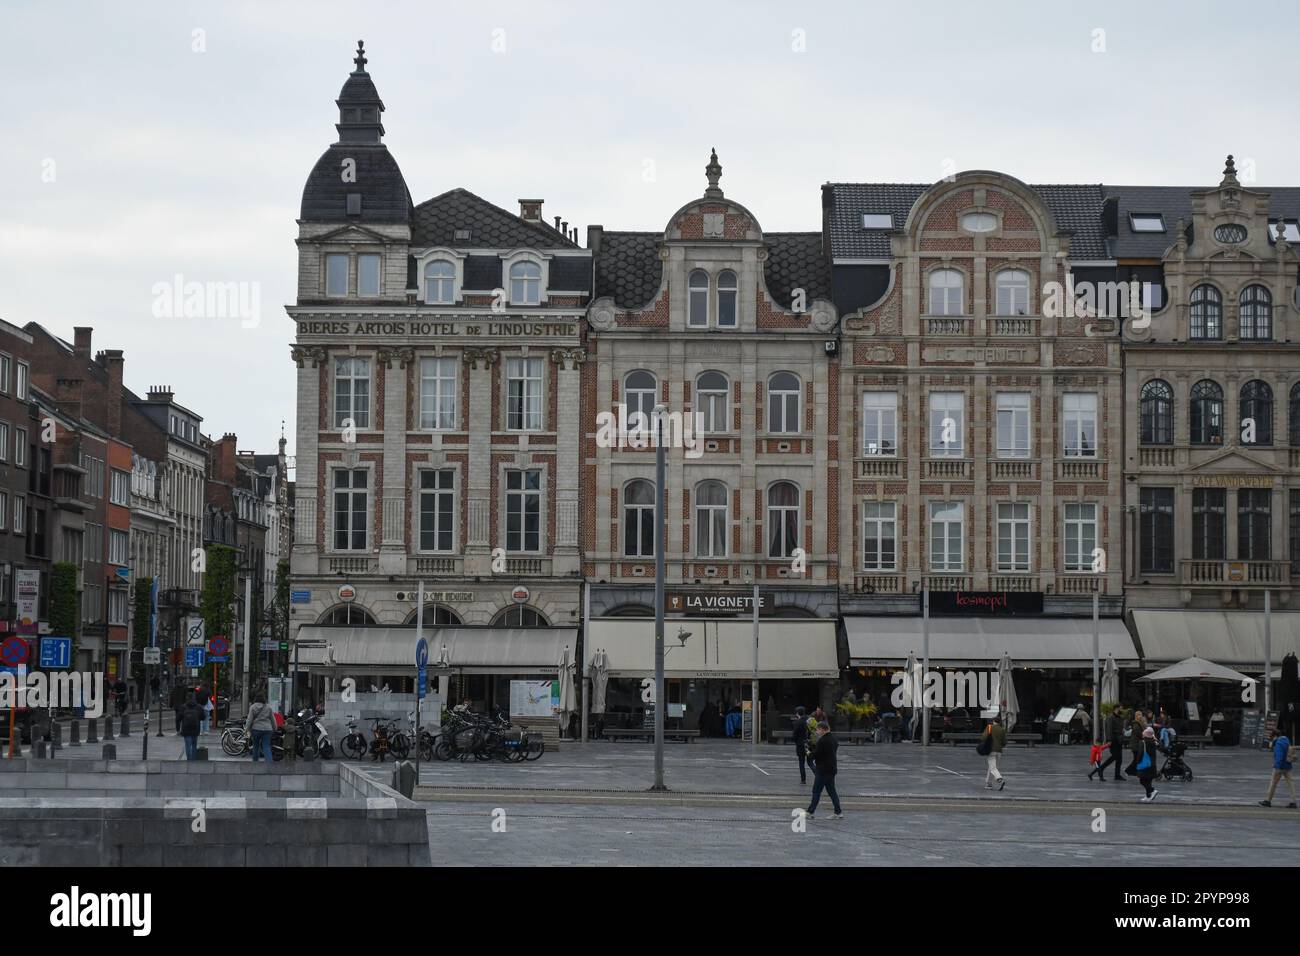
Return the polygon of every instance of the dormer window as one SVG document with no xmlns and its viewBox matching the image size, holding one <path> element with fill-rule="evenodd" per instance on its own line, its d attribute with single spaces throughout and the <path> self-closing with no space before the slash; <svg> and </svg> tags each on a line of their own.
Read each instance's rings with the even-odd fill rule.
<svg viewBox="0 0 1300 956">
<path fill-rule="evenodd" d="M 718 303 L 717 318 L 717 326 L 722 327 L 737 327 L 737 301 L 738 289 L 736 273 L 726 270 L 719 274 L 717 292 Z"/>
<path fill-rule="evenodd" d="M 425 268 L 425 304 L 452 304 L 455 300 L 455 283 L 456 269 L 453 262 L 443 259 L 439 259 L 428 263 Z"/>
<path fill-rule="evenodd" d="M 1284 238 L 1289 243 L 1300 243 L 1300 224 L 1295 220 L 1283 220 L 1284 226 Z M 1279 220 L 1273 219 L 1269 221 L 1269 227 L 1268 231 L 1270 244 L 1276 242 Z"/>
<path fill-rule="evenodd" d="M 994 214 L 987 212 L 969 212 L 961 217 L 961 226 L 963 230 L 973 233 L 985 233 L 992 232 L 997 228 L 998 222 L 997 218 Z"/>
<path fill-rule="evenodd" d="M 541 300 L 541 268 L 537 263 L 530 261 L 519 261 L 509 267 L 510 289 L 510 300 L 512 305 L 539 305 Z"/>
<path fill-rule="evenodd" d="M 1165 233 L 1166 229 L 1162 214 L 1156 213 L 1129 213 L 1131 231 L 1135 233 Z"/>
<path fill-rule="evenodd" d="M 880 213 L 863 213 L 863 228 L 867 230 L 893 230 L 893 218 L 892 214 Z"/>
</svg>

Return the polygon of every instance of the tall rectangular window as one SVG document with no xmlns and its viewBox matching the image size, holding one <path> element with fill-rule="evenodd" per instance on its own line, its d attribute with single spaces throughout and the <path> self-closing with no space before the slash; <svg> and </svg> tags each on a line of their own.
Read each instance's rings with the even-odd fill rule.
<svg viewBox="0 0 1300 956">
<path fill-rule="evenodd" d="M 1097 506 L 1093 504 L 1068 504 L 1064 504 L 1065 541 L 1064 566 L 1065 571 L 1091 571 L 1093 566 L 1093 553 L 1097 546 Z"/>
<path fill-rule="evenodd" d="M 9 460 L 9 456 L 10 428 L 8 423 L 4 422 L 0 422 L 0 462 L 5 462 Z"/>
<path fill-rule="evenodd" d="M 128 591 L 118 588 L 108 590 L 109 604 L 108 608 L 109 624 L 122 626 L 127 624 Z"/>
<path fill-rule="evenodd" d="M 506 500 L 506 551 L 511 552 L 536 552 L 540 550 L 540 530 L 541 472 L 537 470 L 511 470 L 506 472 L 507 485 Z"/>
<path fill-rule="evenodd" d="M 1003 572 L 1021 572 L 1030 570 L 1030 505 L 1026 503 L 999 503 L 997 507 L 997 569 Z"/>
<path fill-rule="evenodd" d="M 15 429 L 14 464 L 19 467 L 25 467 L 27 462 L 28 440 L 28 432 L 26 428 L 19 427 Z"/>
<path fill-rule="evenodd" d="M 996 397 L 996 429 L 997 457 L 1002 458 L 1028 458 L 1030 453 L 1030 396 L 1026 393 L 999 393 Z"/>
<path fill-rule="evenodd" d="M 893 456 L 897 454 L 897 413 L 898 397 L 896 392 L 867 392 L 863 399 L 863 429 L 864 441 L 863 454 L 868 457 L 879 456 Z"/>
<path fill-rule="evenodd" d="M 333 541 L 334 549 L 340 551 L 365 551 L 367 546 L 368 506 L 369 496 L 367 469 L 338 469 L 333 472 L 333 514 L 334 518 Z"/>
<path fill-rule="evenodd" d="M 127 532 L 114 529 L 109 529 L 109 563 L 124 566 L 128 564 L 129 537 Z"/>
<path fill-rule="evenodd" d="M 457 364 L 456 358 L 443 357 L 421 359 L 420 402 L 420 429 L 450 430 L 456 428 L 456 406 Z"/>
<path fill-rule="evenodd" d="M 348 256 L 344 254 L 330 254 L 325 257 L 326 261 L 326 293 L 330 296 L 346 296 L 348 292 Z"/>
<path fill-rule="evenodd" d="M 368 358 L 341 356 L 335 359 L 335 428 L 346 428 L 350 422 L 355 429 L 365 429 L 370 427 L 369 417 L 370 399 L 370 364 Z"/>
<path fill-rule="evenodd" d="M 897 569 L 896 532 L 896 502 L 873 502 L 863 502 L 863 539 L 864 547 L 863 570 L 892 571 Z"/>
<path fill-rule="evenodd" d="M 537 358 L 510 358 L 506 362 L 507 380 L 507 429 L 512 430 L 540 430 L 542 426 L 542 360 Z"/>
<path fill-rule="evenodd" d="M 1174 567 L 1174 488 L 1142 488 L 1140 494 L 1140 565 L 1142 573 L 1173 573 Z"/>
<path fill-rule="evenodd" d="M 1192 558 L 1198 560 L 1223 560 L 1226 556 L 1226 489 L 1201 488 L 1192 490 L 1192 533 Z"/>
<path fill-rule="evenodd" d="M 962 457 L 964 453 L 964 394 L 960 392 L 932 392 L 929 396 L 930 453 L 931 457 Z"/>
<path fill-rule="evenodd" d="M 1065 457 L 1096 457 L 1098 452 L 1097 443 L 1097 395 L 1089 393 L 1065 393 L 1063 397 L 1063 431 L 1064 451 Z"/>
<path fill-rule="evenodd" d="M 1237 559 L 1242 560 L 1264 561 L 1271 559 L 1271 489 L 1253 489 L 1238 489 L 1238 540 Z"/>
<path fill-rule="evenodd" d="M 420 550 L 431 552 L 449 552 L 453 550 L 455 509 L 454 484 L 454 471 L 450 469 L 422 470 L 420 474 L 419 508 L 420 514 Z"/>
<path fill-rule="evenodd" d="M 131 477 L 129 473 L 115 469 L 111 469 L 111 476 L 110 499 L 111 503 L 122 506 L 130 506 L 130 489 Z"/>
<path fill-rule="evenodd" d="M 16 364 L 16 396 L 20 401 L 24 401 L 28 400 L 29 365 L 19 360 Z"/>
<path fill-rule="evenodd" d="M 9 492 L 0 492 L 0 531 L 5 530 L 8 526 L 9 502 Z"/>
<path fill-rule="evenodd" d="M 13 531 L 17 534 L 26 534 L 26 496 L 16 495 L 14 499 L 13 524 Z"/>
<path fill-rule="evenodd" d="M 380 256 L 373 254 L 363 254 L 358 256 L 358 294 L 362 296 L 378 296 L 380 292 Z"/>
<path fill-rule="evenodd" d="M 963 565 L 964 505 L 960 502 L 932 502 L 929 507 L 930 513 L 930 566 L 932 571 L 962 571 Z"/>
<path fill-rule="evenodd" d="M 7 355 L 0 355 L 0 392 L 7 394 L 10 388 L 11 364 L 11 358 Z"/>
<path fill-rule="evenodd" d="M 1300 574 L 1300 489 L 1291 489 L 1290 494 L 1289 523 L 1289 536 L 1291 571 L 1293 575 Z M 0 515 L 4 508 L 0 507 Z"/>
</svg>

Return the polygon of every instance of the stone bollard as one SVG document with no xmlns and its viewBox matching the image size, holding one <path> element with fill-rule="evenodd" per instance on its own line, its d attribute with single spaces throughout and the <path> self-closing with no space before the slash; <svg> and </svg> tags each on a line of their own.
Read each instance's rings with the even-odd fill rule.
<svg viewBox="0 0 1300 956">
<path fill-rule="evenodd" d="M 416 782 L 415 768 L 413 762 L 406 760 L 399 760 L 394 767 L 392 775 L 392 787 L 408 799 L 412 799 Z"/>
<path fill-rule="evenodd" d="M 195 760 L 206 761 L 209 759 L 209 752 L 207 747 L 203 746 L 196 747 Z"/>
<path fill-rule="evenodd" d="M 102 759 L 107 760 L 116 760 L 116 746 L 113 744 L 105 743 L 102 748 Z"/>
<path fill-rule="evenodd" d="M 296 722 L 292 717 L 285 720 L 284 731 L 284 759 L 291 763 L 296 761 Z"/>
<path fill-rule="evenodd" d="M 78 720 L 73 720 L 70 725 L 69 744 L 73 746 L 81 746 L 80 723 Z"/>
<path fill-rule="evenodd" d="M 4 753 L 13 758 L 22 757 L 21 734 L 16 728 L 13 737 L 13 743 L 12 750 L 6 748 Z"/>
<path fill-rule="evenodd" d="M 113 722 L 111 715 L 104 718 L 104 734 L 103 739 L 106 741 L 110 741 L 114 739 Z"/>
<path fill-rule="evenodd" d="M 121 717 L 120 736 L 124 738 L 130 736 L 130 731 L 129 714 L 123 713 Z"/>
<path fill-rule="evenodd" d="M 97 720 L 91 717 L 87 722 L 87 729 L 86 744 L 93 744 L 98 742 L 97 733 Z"/>
<path fill-rule="evenodd" d="M 52 758 L 56 752 L 62 749 L 62 729 L 60 725 L 52 722 L 51 727 L 50 754 Z"/>
<path fill-rule="evenodd" d="M 46 742 L 43 740 L 37 740 L 35 744 L 35 757 L 38 759 L 45 759 L 47 755 Z"/>
</svg>

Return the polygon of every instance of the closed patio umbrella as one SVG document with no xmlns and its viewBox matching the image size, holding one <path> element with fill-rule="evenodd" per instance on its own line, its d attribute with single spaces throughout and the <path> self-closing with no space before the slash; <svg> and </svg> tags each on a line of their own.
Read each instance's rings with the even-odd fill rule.
<svg viewBox="0 0 1300 956">
<path fill-rule="evenodd" d="M 559 704 L 561 728 L 567 727 L 571 716 L 576 708 L 575 671 L 577 666 L 572 660 L 570 649 L 566 644 L 561 652 L 558 664 L 559 688 Z"/>
<path fill-rule="evenodd" d="M 1117 703 L 1119 698 L 1119 677 L 1117 665 L 1112 655 L 1108 654 L 1102 675 L 1101 684 L 1101 703 Z"/>
<path fill-rule="evenodd" d="M 1004 654 L 998 665 L 998 697 L 997 706 L 1005 721 L 1005 728 L 1009 733 L 1018 721 L 1019 706 L 1012 674 L 1012 663 L 1008 654 Z"/>
<path fill-rule="evenodd" d="M 608 659 L 604 649 L 597 649 L 593 655 L 589 670 L 590 674 L 592 691 L 591 712 L 595 714 L 604 714 L 606 707 L 606 697 L 608 682 Z"/>
</svg>

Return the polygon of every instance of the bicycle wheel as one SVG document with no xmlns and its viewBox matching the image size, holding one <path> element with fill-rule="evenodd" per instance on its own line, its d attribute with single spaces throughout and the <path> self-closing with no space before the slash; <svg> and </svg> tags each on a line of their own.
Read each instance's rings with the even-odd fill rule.
<svg viewBox="0 0 1300 956">
<path fill-rule="evenodd" d="M 244 749 L 242 737 L 236 738 L 235 734 L 231 731 L 227 731 L 222 733 L 221 744 L 223 750 L 227 755 L 234 756 L 240 756 Z"/>
<path fill-rule="evenodd" d="M 452 755 L 450 740 L 445 739 L 439 739 L 433 749 L 434 758 L 440 761 L 446 761 L 450 759 Z"/>
<path fill-rule="evenodd" d="M 537 738 L 528 740 L 528 751 L 525 759 L 530 760 L 536 760 L 541 758 L 545 748 L 545 741 L 541 738 Z"/>
<path fill-rule="evenodd" d="M 404 733 L 399 732 L 389 739 L 389 749 L 392 754 L 399 759 L 405 759 L 409 755 L 410 745 Z"/>
<path fill-rule="evenodd" d="M 345 736 L 341 743 L 341 751 L 346 758 L 354 760 L 360 760 L 367 754 L 367 742 L 362 734 L 355 731 Z"/>
<path fill-rule="evenodd" d="M 319 749 L 319 756 L 323 759 L 332 759 L 334 755 L 334 747 L 327 741 L 322 743 Z"/>
<path fill-rule="evenodd" d="M 427 762 L 432 760 L 435 746 L 435 737 L 426 733 L 421 735 L 420 741 L 419 754 L 420 759 Z"/>
</svg>

